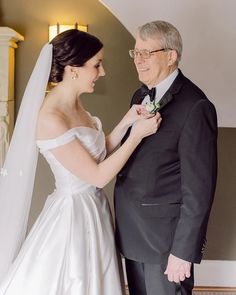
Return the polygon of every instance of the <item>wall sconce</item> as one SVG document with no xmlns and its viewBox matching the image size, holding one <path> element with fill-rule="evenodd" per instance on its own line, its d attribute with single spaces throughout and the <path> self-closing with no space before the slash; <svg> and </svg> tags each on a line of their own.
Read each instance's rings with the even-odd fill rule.
<svg viewBox="0 0 236 295">
<path fill-rule="evenodd" d="M 86 32 L 88 31 L 88 26 L 86 25 L 78 25 L 78 23 L 76 23 L 73 25 L 62 25 L 58 23 L 55 25 L 49 25 L 49 42 L 56 36 L 60 33 L 67 30 L 72 29 L 77 29 Z"/>
</svg>

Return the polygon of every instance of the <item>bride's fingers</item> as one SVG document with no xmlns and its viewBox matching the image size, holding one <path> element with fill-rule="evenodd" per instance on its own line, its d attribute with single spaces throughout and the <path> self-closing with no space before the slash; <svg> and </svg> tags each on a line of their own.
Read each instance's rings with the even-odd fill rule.
<svg viewBox="0 0 236 295">
<path fill-rule="evenodd" d="M 157 128 L 158 130 L 160 126 L 162 121 L 162 118 L 160 117 L 157 122 Z"/>
<path fill-rule="evenodd" d="M 133 105 L 133 108 L 136 110 L 137 114 L 143 114 L 147 113 L 146 107 L 143 105 Z"/>
</svg>

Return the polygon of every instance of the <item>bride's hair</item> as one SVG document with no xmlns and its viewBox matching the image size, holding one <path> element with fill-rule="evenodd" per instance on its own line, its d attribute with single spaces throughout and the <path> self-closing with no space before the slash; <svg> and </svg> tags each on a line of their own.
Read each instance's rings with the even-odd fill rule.
<svg viewBox="0 0 236 295">
<path fill-rule="evenodd" d="M 49 82 L 57 83 L 62 81 L 63 77 L 64 69 L 66 65 L 81 67 L 100 50 L 103 46 L 102 42 L 96 37 L 92 35 L 82 31 L 76 29 L 72 29 L 63 32 L 55 37 L 50 43 L 53 45 L 53 51 L 51 72 L 50 73 Z"/>
</svg>

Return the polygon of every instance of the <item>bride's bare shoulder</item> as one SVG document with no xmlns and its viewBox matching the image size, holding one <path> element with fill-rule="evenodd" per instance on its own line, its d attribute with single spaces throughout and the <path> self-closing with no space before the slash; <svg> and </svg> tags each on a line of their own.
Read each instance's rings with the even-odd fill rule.
<svg viewBox="0 0 236 295">
<path fill-rule="evenodd" d="M 65 116 L 58 110 L 54 108 L 45 108 L 43 106 L 39 112 L 37 123 L 37 132 L 36 137 L 39 138 L 44 139 L 48 139 L 56 137 L 63 133 L 68 129 L 68 125 Z"/>
</svg>

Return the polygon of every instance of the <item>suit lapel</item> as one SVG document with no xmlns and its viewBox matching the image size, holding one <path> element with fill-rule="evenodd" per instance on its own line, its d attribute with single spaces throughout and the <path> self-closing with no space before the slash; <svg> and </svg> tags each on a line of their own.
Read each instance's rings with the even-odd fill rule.
<svg viewBox="0 0 236 295">
<path fill-rule="evenodd" d="M 174 99 L 174 94 L 178 93 L 180 90 L 183 84 L 185 79 L 186 79 L 182 73 L 180 69 L 178 75 L 170 87 L 167 91 L 163 96 L 159 102 L 160 106 L 160 110 L 162 109 Z M 143 95 L 141 88 L 139 88 L 135 93 L 132 99 L 131 106 L 134 104 L 141 104 L 144 98 Z"/>
<path fill-rule="evenodd" d="M 163 96 L 159 102 L 160 106 L 159 110 L 157 111 L 159 111 L 169 103 L 173 100 L 174 97 L 168 90 Z"/>
<path fill-rule="evenodd" d="M 179 74 L 178 75 L 170 87 L 165 94 L 164 94 L 159 103 L 160 103 L 160 109 L 158 110 L 161 110 L 172 101 L 173 101 L 174 97 L 175 94 L 179 92 L 182 87 L 182 86 L 187 78 L 182 74 L 181 70 L 179 70 Z M 142 90 L 139 88 L 134 94 L 131 101 L 131 106 L 134 104 L 141 104 L 144 98 L 142 94 Z M 126 133 L 124 137 L 121 142 L 122 143 L 128 138 L 131 128 L 129 128 Z"/>
<path fill-rule="evenodd" d="M 131 105 L 132 106 L 134 104 L 141 104 L 145 96 L 144 94 L 143 96 L 143 92 L 141 88 L 139 88 L 134 94 L 132 98 Z"/>
<path fill-rule="evenodd" d="M 185 78 L 181 71 L 179 69 L 179 73 L 178 75 L 170 87 L 167 91 L 163 96 L 159 102 L 160 106 L 160 108 L 159 110 L 163 109 L 164 107 L 174 99 L 174 95 L 178 93 L 179 92 L 181 88 L 184 83 Z"/>
</svg>

